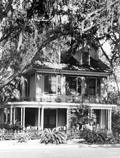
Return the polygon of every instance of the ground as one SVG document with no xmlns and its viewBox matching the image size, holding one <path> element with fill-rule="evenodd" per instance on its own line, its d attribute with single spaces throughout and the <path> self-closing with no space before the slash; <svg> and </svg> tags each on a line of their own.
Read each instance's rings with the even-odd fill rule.
<svg viewBox="0 0 120 158">
<path fill-rule="evenodd" d="M 68 144 L 58 145 L 46 145 L 42 144 L 42 146 L 39 142 L 39 140 L 32 140 L 25 143 L 17 143 L 17 141 L 0 141 L 0 158 L 49 158 L 47 157 L 52 158 L 104 158 L 102 157 L 109 158 L 120 158 L 120 145 L 92 145 L 80 144 L 74 141 L 74 142 L 69 141 Z"/>
</svg>

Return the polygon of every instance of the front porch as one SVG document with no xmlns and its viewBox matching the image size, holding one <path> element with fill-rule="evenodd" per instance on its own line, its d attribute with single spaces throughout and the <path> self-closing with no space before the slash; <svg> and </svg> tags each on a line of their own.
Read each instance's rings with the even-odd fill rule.
<svg viewBox="0 0 120 158">
<path fill-rule="evenodd" d="M 49 102 L 37 102 L 31 101 L 33 102 L 24 101 L 22 102 L 8 102 L 8 103 L 5 108 L 6 108 L 5 116 L 5 121 L 6 123 L 15 124 L 16 121 L 21 122 L 21 127 L 22 125 L 23 129 L 33 126 L 37 129 L 40 130 L 40 129 L 49 128 L 59 127 L 61 126 L 66 128 L 69 129 L 71 128 L 70 117 L 70 115 L 71 109 L 80 107 L 82 105 L 79 103 L 65 103 L 67 102 L 62 103 L 56 102 L 57 103 Z M 86 105 L 91 109 L 91 115 L 94 114 L 96 115 L 96 121 L 95 127 L 101 129 L 107 129 L 110 133 L 112 130 L 111 126 L 112 122 L 111 118 L 112 116 L 112 108 L 116 107 L 116 105 L 106 104 L 87 103 Z"/>
</svg>

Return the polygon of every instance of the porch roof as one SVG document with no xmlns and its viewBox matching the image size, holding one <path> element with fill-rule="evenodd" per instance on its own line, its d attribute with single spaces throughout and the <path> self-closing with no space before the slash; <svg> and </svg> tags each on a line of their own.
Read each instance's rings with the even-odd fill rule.
<svg viewBox="0 0 120 158">
<path fill-rule="evenodd" d="M 41 102 L 29 101 L 31 102 L 27 101 L 23 101 L 21 102 L 9 102 L 3 106 L 3 105 L 1 106 L 0 104 L 0 108 L 3 108 L 12 107 L 10 106 L 15 107 L 19 107 L 26 108 L 24 107 L 29 108 L 66 108 L 64 109 L 71 108 L 76 108 L 82 105 L 79 103 L 68 103 L 64 102 L 60 103 L 54 102 Z M 118 106 L 114 104 L 105 104 L 89 103 L 85 103 L 83 104 L 91 108 L 92 109 L 110 109 L 115 108 Z"/>
</svg>

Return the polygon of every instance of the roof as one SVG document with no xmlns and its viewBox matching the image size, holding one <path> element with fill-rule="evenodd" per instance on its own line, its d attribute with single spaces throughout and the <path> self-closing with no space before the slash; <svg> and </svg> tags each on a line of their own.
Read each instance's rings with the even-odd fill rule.
<svg viewBox="0 0 120 158">
<path fill-rule="evenodd" d="M 36 60 L 31 66 L 29 70 L 27 70 L 27 73 L 35 73 L 33 72 L 38 71 L 42 69 L 48 72 L 46 73 L 49 73 L 49 70 L 52 71 L 52 69 L 56 71 L 63 70 L 61 71 L 66 72 L 66 70 L 70 71 L 70 72 L 74 71 L 75 73 L 80 72 L 83 74 L 83 72 L 86 72 L 93 73 L 94 76 L 96 72 L 97 73 L 103 73 L 105 74 L 101 76 L 106 76 L 112 73 L 111 69 L 99 59 L 98 60 L 94 60 L 91 56 L 90 59 L 90 65 L 80 65 L 80 64 L 74 57 L 74 56 L 67 54 L 66 55 L 64 54 L 65 55 L 61 57 L 61 62 L 59 65 L 58 63 L 44 62 L 43 63 L 39 60 Z"/>
<path fill-rule="evenodd" d="M 92 58 L 90 59 L 91 63 L 90 61 L 91 64 L 89 65 L 79 65 L 79 64 L 76 60 L 76 64 L 74 61 L 76 59 L 72 59 L 71 62 L 67 63 L 67 62 L 59 64 L 56 63 L 44 62 L 44 64 L 39 63 L 37 62 L 33 64 L 33 68 L 37 68 L 38 70 L 38 68 L 49 69 L 57 69 L 70 70 L 85 71 L 101 72 L 107 72 L 111 73 L 111 69 L 105 64 L 100 60 L 96 61 Z"/>
</svg>

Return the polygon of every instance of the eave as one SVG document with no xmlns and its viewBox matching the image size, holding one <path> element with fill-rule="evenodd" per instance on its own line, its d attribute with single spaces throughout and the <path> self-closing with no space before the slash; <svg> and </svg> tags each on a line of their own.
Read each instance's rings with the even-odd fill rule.
<svg viewBox="0 0 120 158">
<path fill-rule="evenodd" d="M 92 76 L 99 77 L 97 76 L 102 77 L 106 77 L 112 73 L 110 72 L 102 72 L 88 71 L 84 71 L 78 70 L 80 71 L 72 70 L 66 70 L 52 69 L 40 69 L 35 71 L 38 73 L 42 73 L 53 74 L 59 74 L 68 75 L 72 75 L 87 76 Z"/>
</svg>

